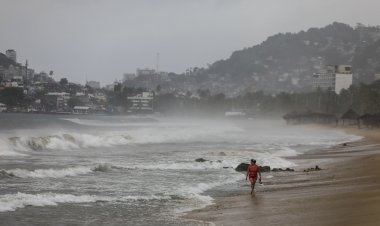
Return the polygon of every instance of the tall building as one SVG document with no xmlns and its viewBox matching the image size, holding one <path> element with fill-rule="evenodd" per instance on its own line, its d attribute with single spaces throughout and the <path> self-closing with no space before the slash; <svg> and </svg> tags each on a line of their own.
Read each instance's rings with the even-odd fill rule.
<svg viewBox="0 0 380 226">
<path fill-rule="evenodd" d="M 313 86 L 316 90 L 317 88 L 326 89 L 330 89 L 334 91 L 335 91 L 338 95 L 342 89 L 348 89 L 352 84 L 353 79 L 352 68 L 350 65 L 329 65 L 324 68 L 320 70 L 316 73 L 314 73 L 313 78 Z"/>
<path fill-rule="evenodd" d="M 6 54 L 5 54 L 7 57 L 15 62 L 17 62 L 17 56 L 16 51 L 12 49 L 8 49 L 7 51 L 6 49 Z"/>
</svg>

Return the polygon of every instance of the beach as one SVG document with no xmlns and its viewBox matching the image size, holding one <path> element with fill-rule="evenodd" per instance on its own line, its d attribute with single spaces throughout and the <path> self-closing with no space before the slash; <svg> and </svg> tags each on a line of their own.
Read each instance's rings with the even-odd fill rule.
<svg viewBox="0 0 380 226">
<path fill-rule="evenodd" d="M 187 214 L 186 218 L 200 220 L 211 225 L 380 225 L 380 176 L 378 172 L 380 168 L 380 147 L 379 143 L 380 131 L 376 130 L 345 128 L 347 133 L 363 136 L 361 140 L 333 146 L 329 148 L 312 151 L 298 156 L 287 157 L 298 164 L 294 172 L 262 173 L 264 186 L 257 185 L 255 194 L 251 196 L 248 182 L 241 185 L 243 191 L 214 196 L 214 204 L 202 209 L 193 211 Z M 304 169 L 315 167 L 317 165 L 323 170 L 317 171 L 304 172 Z"/>
<path fill-rule="evenodd" d="M 65 115 L 3 114 L 0 121 L 0 225 L 161 225 L 165 226 L 188 225 L 207 225 L 209 221 L 222 225 L 251 225 L 258 220 L 264 225 L 281 224 L 287 218 L 289 225 L 299 220 L 299 213 L 305 201 L 314 204 L 308 206 L 306 218 L 313 216 L 320 207 L 315 199 L 319 199 L 318 193 L 335 194 L 334 192 L 364 190 L 355 186 L 341 172 L 338 163 L 332 164 L 338 170 L 332 171 L 336 180 L 332 181 L 329 174 L 331 163 L 346 161 L 339 152 L 344 153 L 351 149 L 350 155 L 363 154 L 354 148 L 370 150 L 375 147 L 372 141 L 358 141 L 361 137 L 345 133 L 340 129 L 305 125 L 287 126 L 283 120 L 265 119 L 241 120 L 155 117 L 95 116 L 90 115 L 76 116 Z M 273 168 L 295 168 L 295 172 L 272 172 L 263 174 L 264 185 L 257 186 L 255 197 L 249 196 L 250 188 L 243 173 L 235 171 L 234 167 L 252 158 L 256 159 L 261 166 L 269 165 Z M 301 170 L 318 165 L 324 170 L 306 173 Z M 183 218 L 191 210 L 197 210 L 198 216 Z M 347 141 L 347 146 L 325 150 Z M 320 154 L 316 149 L 325 149 Z"/>
</svg>

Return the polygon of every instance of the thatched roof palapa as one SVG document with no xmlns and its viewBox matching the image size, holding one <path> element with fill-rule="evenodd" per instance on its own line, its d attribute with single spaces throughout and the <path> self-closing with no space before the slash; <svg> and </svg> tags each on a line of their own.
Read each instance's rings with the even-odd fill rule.
<svg viewBox="0 0 380 226">
<path fill-rule="evenodd" d="M 288 122 L 286 123 L 328 123 L 336 120 L 336 119 L 335 115 L 327 113 L 318 112 L 314 112 L 309 110 L 308 111 L 300 112 L 293 111 L 286 114 L 282 117 Z"/>
<path fill-rule="evenodd" d="M 356 120 L 359 116 L 354 110 L 350 109 L 348 110 L 343 114 L 341 114 L 343 115 L 339 118 L 344 119 Z"/>
</svg>

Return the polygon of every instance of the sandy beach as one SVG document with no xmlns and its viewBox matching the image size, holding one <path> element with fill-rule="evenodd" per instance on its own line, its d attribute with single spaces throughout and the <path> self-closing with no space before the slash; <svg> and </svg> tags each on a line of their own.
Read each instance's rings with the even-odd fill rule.
<svg viewBox="0 0 380 226">
<path fill-rule="evenodd" d="M 380 130 L 345 128 L 346 132 L 365 137 L 361 140 L 339 145 L 322 150 L 317 150 L 290 158 L 298 164 L 294 172 L 263 173 L 263 185 L 257 187 L 255 194 L 251 197 L 248 183 L 240 185 L 247 191 L 215 197 L 215 204 L 200 210 L 196 210 L 187 214 L 186 218 L 199 220 L 214 225 L 335 225 L 380 225 L 380 168 Z M 323 170 L 317 171 L 305 172 L 302 170 L 318 165 Z"/>
</svg>

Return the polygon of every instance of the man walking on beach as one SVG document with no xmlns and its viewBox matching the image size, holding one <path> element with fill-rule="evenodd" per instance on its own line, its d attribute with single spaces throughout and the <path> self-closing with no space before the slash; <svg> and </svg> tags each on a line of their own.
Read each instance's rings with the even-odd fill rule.
<svg viewBox="0 0 380 226">
<path fill-rule="evenodd" d="M 251 163 L 248 167 L 247 171 L 246 180 L 247 180 L 249 176 L 249 178 L 251 185 L 251 194 L 253 194 L 254 189 L 257 178 L 257 173 L 259 176 L 259 183 L 261 183 L 261 175 L 260 168 L 257 164 L 256 166 L 256 160 L 252 159 L 251 158 Z"/>
</svg>

